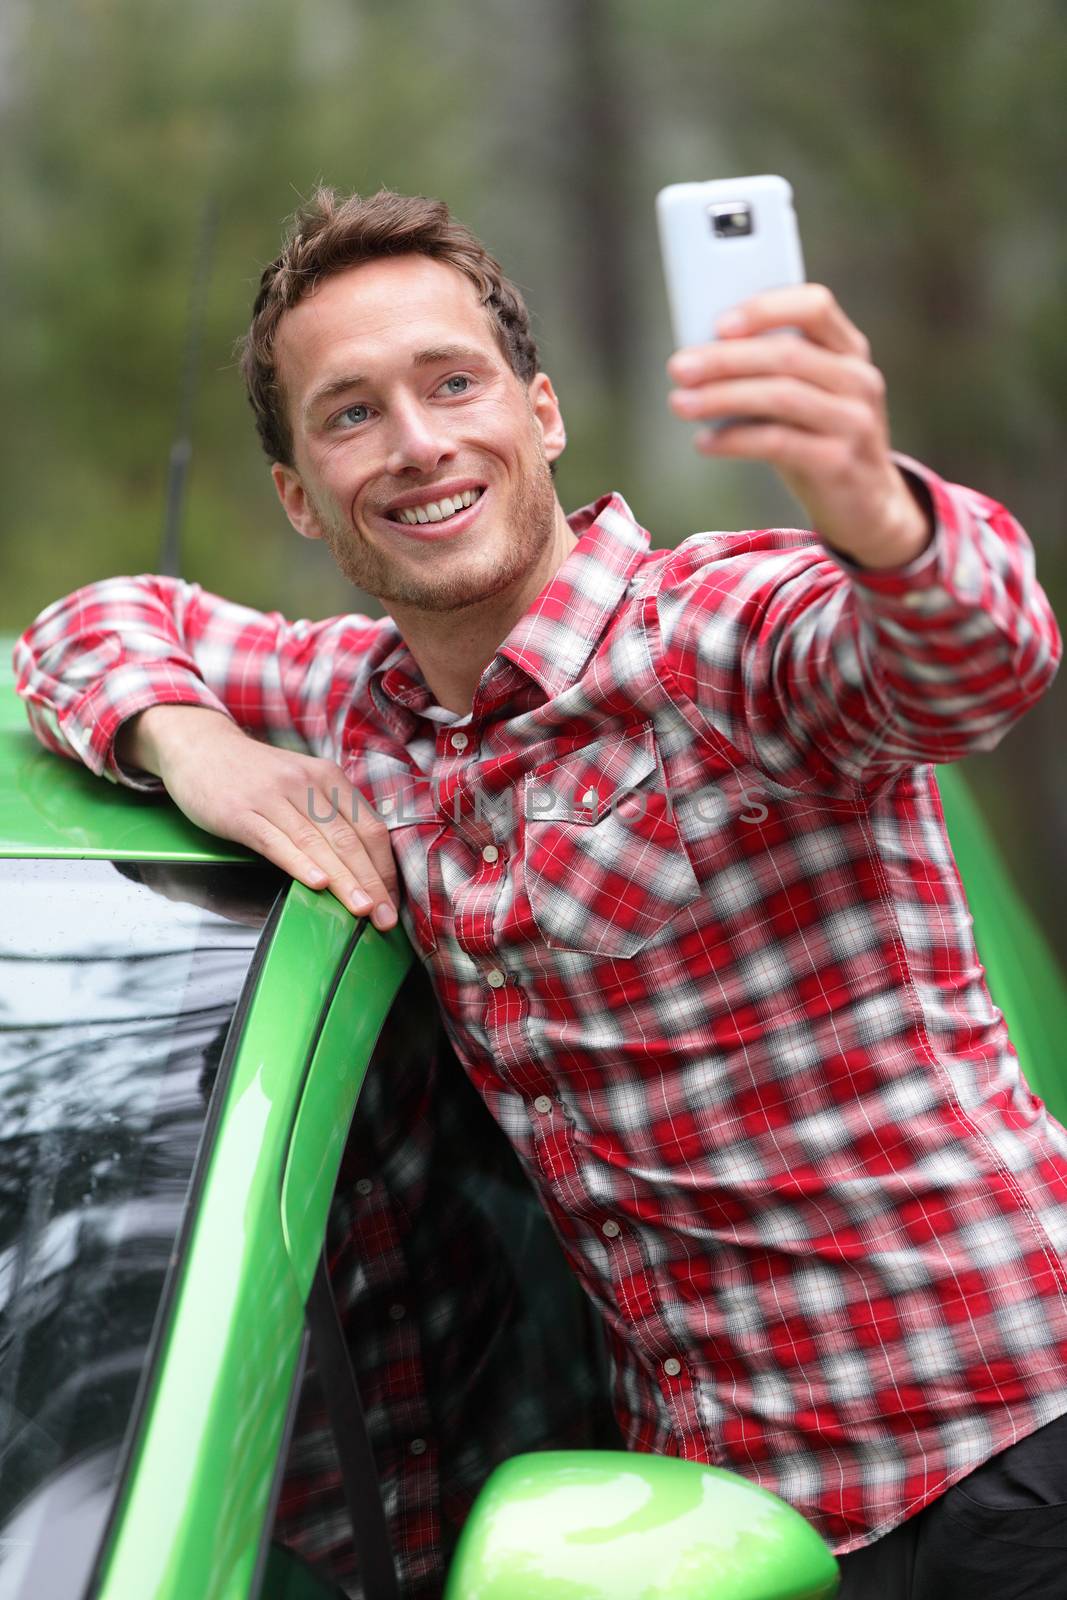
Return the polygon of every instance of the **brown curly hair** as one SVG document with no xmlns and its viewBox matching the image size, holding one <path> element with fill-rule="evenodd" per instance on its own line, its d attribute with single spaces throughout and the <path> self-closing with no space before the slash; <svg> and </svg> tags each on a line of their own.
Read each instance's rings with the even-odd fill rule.
<svg viewBox="0 0 1067 1600">
<path fill-rule="evenodd" d="M 451 217 L 447 204 L 438 198 L 402 195 L 384 188 L 366 198 L 355 194 L 342 198 L 333 189 L 321 186 L 291 220 L 282 251 L 263 271 L 248 333 L 240 343 L 240 365 L 263 448 L 271 461 L 293 466 L 293 439 L 284 396 L 274 362 L 274 341 L 281 316 L 312 291 L 322 279 L 353 266 L 382 257 L 409 253 L 420 254 L 448 263 L 472 280 L 489 315 L 499 346 L 517 377 L 527 385 L 538 372 L 538 355 L 523 294 L 503 273 L 499 264 L 469 229 Z"/>
</svg>

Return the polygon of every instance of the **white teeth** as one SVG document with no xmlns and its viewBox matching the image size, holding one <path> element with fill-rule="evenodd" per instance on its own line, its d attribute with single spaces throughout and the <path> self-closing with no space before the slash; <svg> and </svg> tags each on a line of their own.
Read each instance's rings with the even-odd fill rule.
<svg viewBox="0 0 1067 1600">
<path fill-rule="evenodd" d="M 396 519 L 411 525 L 416 523 L 437 522 L 446 519 L 472 504 L 480 497 L 482 490 L 476 489 L 463 492 L 450 498 L 446 497 L 439 501 L 402 509 L 395 514 Z"/>
</svg>

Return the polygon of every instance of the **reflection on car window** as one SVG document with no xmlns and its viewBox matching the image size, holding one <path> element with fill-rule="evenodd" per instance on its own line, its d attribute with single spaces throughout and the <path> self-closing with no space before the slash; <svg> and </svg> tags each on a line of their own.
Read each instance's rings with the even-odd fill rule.
<svg viewBox="0 0 1067 1600">
<path fill-rule="evenodd" d="M 317 1573 L 292 1551 L 274 1543 L 269 1550 L 259 1600 L 347 1600 L 345 1591 L 328 1579 Z"/>
<path fill-rule="evenodd" d="M 474 1498 L 493 1468 L 512 1454 L 546 1448 L 619 1448 L 600 1327 L 510 1146 L 461 1068 L 443 1033 L 425 975 L 416 968 L 397 998 L 374 1055 L 356 1110 L 331 1211 L 327 1242 L 330 1274 L 365 1412 L 404 1600 L 438 1597 L 449 1558 Z M 306 1371 L 272 1535 L 350 1597 L 363 1595 L 329 1418 L 328 1402 L 310 1359 Z M 277 1600 L 268 1580 L 260 1600 Z"/>
<path fill-rule="evenodd" d="M 261 866 L 75 861 L 0 861 L 0 1600 L 82 1595 L 106 1524 L 187 1199 L 212 1087 L 231 1018 L 280 879 Z"/>
</svg>

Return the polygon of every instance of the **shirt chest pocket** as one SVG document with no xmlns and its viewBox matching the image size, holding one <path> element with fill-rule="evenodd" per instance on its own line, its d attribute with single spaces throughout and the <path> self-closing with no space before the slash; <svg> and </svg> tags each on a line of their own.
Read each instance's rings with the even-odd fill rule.
<svg viewBox="0 0 1067 1600">
<path fill-rule="evenodd" d="M 527 776 L 524 787 L 522 856 L 525 889 L 538 931 L 554 947 L 611 957 L 632 958 L 701 892 L 677 827 L 657 758 L 652 727 L 649 723 L 633 731 L 603 738 Z"/>
</svg>

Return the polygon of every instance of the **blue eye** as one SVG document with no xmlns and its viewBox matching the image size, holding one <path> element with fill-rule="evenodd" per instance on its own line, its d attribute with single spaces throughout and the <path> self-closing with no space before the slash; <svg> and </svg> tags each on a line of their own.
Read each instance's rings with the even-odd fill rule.
<svg viewBox="0 0 1067 1600">
<path fill-rule="evenodd" d="M 356 403 L 339 413 L 336 419 L 338 423 L 342 423 L 351 418 L 351 414 L 355 412 L 361 412 L 368 413 L 369 407 L 363 403 Z M 364 418 L 360 417 L 353 420 L 357 422 L 364 420 Z"/>
<path fill-rule="evenodd" d="M 446 387 L 456 384 L 461 384 L 469 387 L 471 380 L 466 375 L 458 374 L 450 377 L 443 382 L 442 387 Z M 463 393 L 466 389 L 452 389 L 451 393 Z"/>
</svg>

